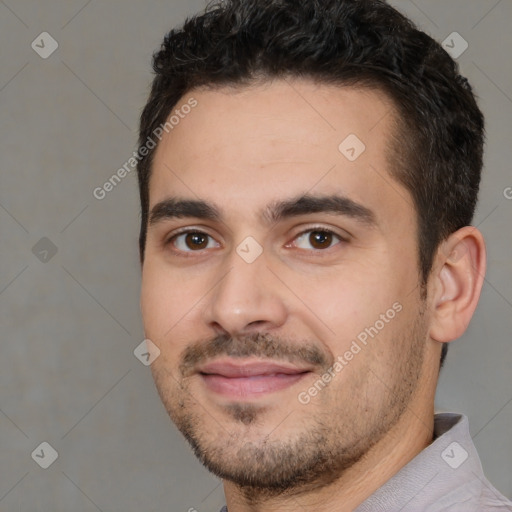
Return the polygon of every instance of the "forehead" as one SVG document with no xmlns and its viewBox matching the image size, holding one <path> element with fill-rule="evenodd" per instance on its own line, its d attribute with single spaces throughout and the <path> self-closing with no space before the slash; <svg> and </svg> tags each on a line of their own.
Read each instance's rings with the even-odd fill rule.
<svg viewBox="0 0 512 512">
<path fill-rule="evenodd" d="M 150 207 L 169 196 L 200 198 L 243 213 L 272 201 L 309 192 L 324 194 L 340 193 L 362 203 L 385 209 L 392 215 L 401 215 L 412 208 L 412 202 L 407 191 L 391 177 L 389 159 L 395 114 L 391 103 L 382 92 L 366 89 L 321 85 L 305 80 L 278 80 L 273 82 L 244 88 L 199 89 L 188 92 L 174 108 L 174 113 L 193 98 L 197 105 L 164 135 L 156 150 L 150 184 Z"/>
</svg>

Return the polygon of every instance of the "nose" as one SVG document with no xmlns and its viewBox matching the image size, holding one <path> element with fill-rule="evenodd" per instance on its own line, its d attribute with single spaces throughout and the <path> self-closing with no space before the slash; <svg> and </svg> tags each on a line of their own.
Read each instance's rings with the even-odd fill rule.
<svg viewBox="0 0 512 512">
<path fill-rule="evenodd" d="M 208 297 L 204 313 L 204 321 L 219 334 L 227 334 L 233 337 L 245 335 L 257 332 L 267 332 L 279 328 L 286 322 L 287 308 L 285 303 L 283 286 L 269 267 L 264 253 L 251 263 L 246 262 L 237 253 L 233 252 L 218 283 Z"/>
</svg>

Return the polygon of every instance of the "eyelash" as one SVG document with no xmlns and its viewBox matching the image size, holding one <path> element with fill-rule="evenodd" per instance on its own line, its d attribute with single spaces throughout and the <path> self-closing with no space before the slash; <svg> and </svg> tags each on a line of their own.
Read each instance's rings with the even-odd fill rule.
<svg viewBox="0 0 512 512">
<path fill-rule="evenodd" d="M 291 242 L 286 244 L 285 247 L 289 247 L 291 243 L 306 234 L 311 233 L 316 231 L 331 235 L 338 240 L 325 249 L 301 249 L 299 250 L 308 251 L 314 253 L 319 253 L 326 252 L 333 247 L 339 244 L 348 242 L 348 238 L 344 237 L 332 230 L 321 226 L 313 226 L 296 234 Z M 173 244 L 177 237 L 191 233 L 198 234 L 214 239 L 214 237 L 207 233 L 198 229 L 186 228 L 169 236 L 164 243 L 165 248 L 166 247 Z M 192 257 L 194 253 L 201 253 L 205 249 L 193 251 L 195 250 L 184 251 L 177 249 L 173 249 L 173 251 L 183 257 Z"/>
</svg>

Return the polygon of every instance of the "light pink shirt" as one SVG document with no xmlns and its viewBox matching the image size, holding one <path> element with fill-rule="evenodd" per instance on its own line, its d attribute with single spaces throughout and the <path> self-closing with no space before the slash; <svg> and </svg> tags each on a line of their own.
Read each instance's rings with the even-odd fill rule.
<svg viewBox="0 0 512 512">
<path fill-rule="evenodd" d="M 459 414 L 443 413 L 435 415 L 434 441 L 358 507 L 355 512 L 474 512 L 504 512 L 512 511 L 512 502 L 499 493 L 484 476 L 481 464 L 470 434 L 467 417 Z"/>
</svg>

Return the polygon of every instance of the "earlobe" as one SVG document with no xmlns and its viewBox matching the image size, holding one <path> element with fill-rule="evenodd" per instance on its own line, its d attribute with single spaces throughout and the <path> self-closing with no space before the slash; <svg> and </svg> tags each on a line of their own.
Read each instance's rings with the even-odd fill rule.
<svg viewBox="0 0 512 512">
<path fill-rule="evenodd" d="M 433 268 L 435 273 L 431 278 L 435 281 L 433 288 L 432 319 L 430 330 L 430 337 L 439 342 L 448 342 L 460 337 L 465 331 L 476 308 L 483 284 L 486 264 L 485 245 L 482 234 L 476 227 L 466 226 L 451 235 L 439 247 Z"/>
</svg>

